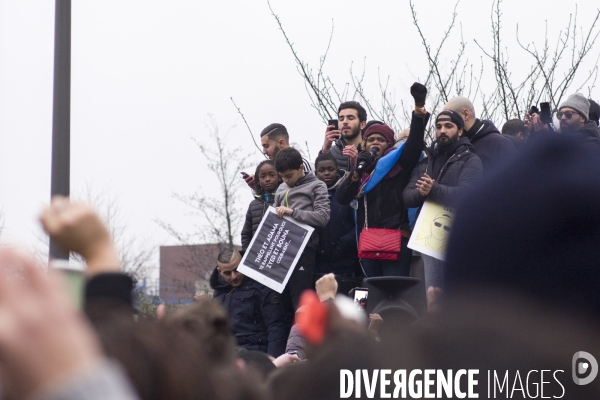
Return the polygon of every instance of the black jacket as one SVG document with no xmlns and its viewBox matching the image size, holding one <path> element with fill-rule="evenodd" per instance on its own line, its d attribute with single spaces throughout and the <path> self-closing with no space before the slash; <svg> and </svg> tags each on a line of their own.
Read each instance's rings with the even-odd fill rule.
<svg viewBox="0 0 600 400">
<path fill-rule="evenodd" d="M 438 152 L 435 143 L 427 149 L 428 157 L 422 159 L 413 171 L 410 182 L 404 190 L 403 195 L 404 202 L 407 207 L 421 207 L 426 199 L 450 206 L 456 206 L 460 197 L 468 187 L 472 186 L 483 175 L 483 168 L 481 160 L 474 152 L 474 147 L 467 138 L 463 137 L 452 146 L 446 154 Z M 426 172 L 435 181 L 429 194 L 425 197 L 420 194 L 416 187 L 417 182 Z M 436 177 L 431 175 L 434 162 L 439 157 L 447 158 Z"/>
<path fill-rule="evenodd" d="M 401 167 L 401 171 L 392 177 L 387 176 L 371 191 L 366 194 L 368 206 L 369 227 L 409 230 L 408 218 L 401 193 L 408 183 L 413 169 L 417 165 L 420 156 L 424 138 L 425 127 L 431 114 L 419 115 L 413 112 L 409 135 L 398 162 Z M 341 184 L 336 192 L 336 198 L 340 204 L 350 204 L 359 192 L 361 181 L 352 181 L 348 176 Z M 360 230 L 364 226 L 365 216 L 364 199 L 358 199 L 357 224 Z M 352 174 L 353 168 L 348 172 Z"/>
<path fill-rule="evenodd" d="M 544 131 L 540 132 L 532 131 L 527 144 L 535 145 L 539 145 L 539 142 L 554 136 L 563 135 L 568 135 L 578 141 L 585 146 L 596 150 L 600 150 L 600 132 L 598 126 L 592 121 L 588 121 L 580 130 L 562 134 L 552 131 Z"/>
<path fill-rule="evenodd" d="M 350 170 L 351 166 L 350 164 L 349 157 L 343 154 L 343 148 L 347 145 L 343 137 L 340 137 L 332 146 L 328 152 L 335 158 L 337 163 L 337 167 L 342 170 L 346 171 Z M 361 145 L 359 144 L 357 148 L 360 153 L 361 150 Z M 319 154 L 323 154 L 323 150 L 319 150 Z"/>
<path fill-rule="evenodd" d="M 344 171 L 340 170 L 339 179 L 335 185 L 328 189 L 330 204 L 330 220 L 326 226 L 318 229 L 319 245 L 316 255 L 316 265 L 315 272 L 323 274 L 331 273 L 342 275 L 352 276 L 360 270 L 358 262 L 356 236 L 354 214 L 354 210 L 348 205 L 339 204 L 335 196 L 336 190 L 344 175 Z"/>
<path fill-rule="evenodd" d="M 517 151 L 521 151 L 524 147 L 525 145 L 525 141 L 514 136 L 508 135 L 504 135 L 503 133 L 503 136 L 510 140 L 513 144 L 517 150 Z"/>
<path fill-rule="evenodd" d="M 241 235 L 242 250 L 246 250 L 259 226 L 268 207 L 274 205 L 275 195 L 274 193 L 269 196 L 268 201 L 265 201 L 263 195 L 255 195 L 255 199 L 249 205 Z"/>
<path fill-rule="evenodd" d="M 283 307 L 280 294 L 257 282 L 248 277 L 244 277 L 240 287 L 234 288 L 223 279 L 215 268 L 210 279 L 210 285 L 214 290 L 213 299 L 226 309 L 229 319 L 232 332 L 236 339 L 238 345 L 249 350 L 260 350 L 278 358 L 285 350 L 289 330 L 285 320 Z"/>
<path fill-rule="evenodd" d="M 506 136 L 502 135 L 492 122 L 488 120 L 483 120 L 476 119 L 475 124 L 466 133 L 466 135 L 474 146 L 477 154 L 481 160 L 486 174 L 491 169 L 501 165 L 506 165 L 516 154 L 517 150 L 514 144 Z"/>
</svg>

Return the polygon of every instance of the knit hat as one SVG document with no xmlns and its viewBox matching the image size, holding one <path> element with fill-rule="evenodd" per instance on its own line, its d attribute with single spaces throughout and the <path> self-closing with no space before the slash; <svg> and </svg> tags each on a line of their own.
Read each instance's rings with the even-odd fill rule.
<svg viewBox="0 0 600 400">
<path fill-rule="evenodd" d="M 365 140 L 371 135 L 376 133 L 380 134 L 391 144 L 395 144 L 395 136 L 394 132 L 388 125 L 384 124 L 374 124 L 367 129 L 363 135 L 363 139 Z"/>
<path fill-rule="evenodd" d="M 577 94 L 570 95 L 567 100 L 560 104 L 559 111 L 566 106 L 575 110 L 580 114 L 585 117 L 586 123 L 589 119 L 589 114 L 590 104 L 588 100 L 582 94 L 576 93 Z"/>
<path fill-rule="evenodd" d="M 450 110 L 446 110 L 439 113 L 436 120 L 436 123 L 441 120 L 446 120 L 448 119 L 444 117 L 449 117 L 450 121 L 456 125 L 457 125 L 458 129 L 464 128 L 464 121 L 461 115 L 458 113 L 454 111 Z"/>
</svg>

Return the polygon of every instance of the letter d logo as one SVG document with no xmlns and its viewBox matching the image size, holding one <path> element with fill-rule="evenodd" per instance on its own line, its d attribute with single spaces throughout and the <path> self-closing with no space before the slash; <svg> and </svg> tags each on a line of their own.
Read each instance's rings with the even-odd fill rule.
<svg viewBox="0 0 600 400">
<path fill-rule="evenodd" d="M 575 353 L 572 359 L 572 374 L 574 382 L 578 385 L 586 385 L 592 382 L 596 377 L 598 373 L 598 364 L 596 359 L 589 353 L 582 351 L 578 351 L 580 352 Z M 588 373 L 589 370 L 589 375 L 584 378 L 579 378 L 579 376 L 582 376 Z"/>
</svg>

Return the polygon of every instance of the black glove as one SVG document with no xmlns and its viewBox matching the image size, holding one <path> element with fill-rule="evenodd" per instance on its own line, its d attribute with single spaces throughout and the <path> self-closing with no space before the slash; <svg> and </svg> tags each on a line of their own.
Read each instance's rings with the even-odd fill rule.
<svg viewBox="0 0 600 400">
<path fill-rule="evenodd" d="M 370 152 L 364 151 L 358 155 L 357 160 L 357 169 L 360 173 L 365 168 L 372 164 L 375 158 Z"/>
<path fill-rule="evenodd" d="M 414 82 L 410 89 L 411 94 L 415 101 L 415 105 L 418 107 L 424 107 L 427 93 L 427 88 L 423 85 L 417 82 Z"/>
</svg>

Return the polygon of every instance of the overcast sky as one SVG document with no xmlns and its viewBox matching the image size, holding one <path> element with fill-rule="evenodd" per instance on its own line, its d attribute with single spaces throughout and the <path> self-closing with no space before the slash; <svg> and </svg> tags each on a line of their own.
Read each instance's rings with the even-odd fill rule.
<svg viewBox="0 0 600 400">
<path fill-rule="evenodd" d="M 232 96 L 243 112 L 256 135 L 269 123 L 280 122 L 287 126 L 293 142 L 308 143 L 313 160 L 321 146 L 324 126 L 310 102 L 291 55 L 265 1 L 171 1 L 125 0 L 75 1 L 72 10 L 72 73 L 71 176 L 72 194 L 81 193 L 86 186 L 117 200 L 129 233 L 156 245 L 178 244 L 152 220 L 160 219 L 183 231 L 191 229 L 190 209 L 173 198 L 172 193 L 215 192 L 215 180 L 206 170 L 206 163 L 191 137 L 210 145 L 206 123 L 210 113 L 225 130 L 234 126 L 229 135 L 230 149 L 239 145 L 252 152 L 251 137 L 230 101 Z M 49 202 L 52 111 L 54 1 L 45 0 L 0 0 L 0 208 L 4 215 L 3 241 L 39 248 L 41 232 L 35 219 L 42 206 Z M 300 2 L 272 0 L 271 4 L 280 17 L 301 58 L 315 66 L 327 45 L 333 18 L 335 30 L 325 71 L 340 87 L 349 80 L 350 63 L 361 66 L 366 56 L 366 90 L 376 96 L 378 75 L 391 77 L 390 84 L 398 99 L 409 99 L 408 88 L 414 80 L 427 76 L 427 65 L 407 1 L 388 0 L 356 1 L 311 0 Z M 522 38 L 542 44 L 546 19 L 552 43 L 575 9 L 574 3 L 506 0 L 502 5 L 504 35 L 515 74 L 523 74 L 531 60 L 515 47 L 516 25 Z M 483 54 L 472 41 L 477 37 L 486 47 L 491 45 L 490 24 L 491 0 L 464 0 L 457 6 L 470 61 L 477 61 Z M 431 44 L 437 44 L 448 24 L 454 4 L 448 1 L 418 1 L 419 20 Z M 597 10 L 596 1 L 579 1 L 579 25 L 588 29 Z M 443 60 L 451 58 L 459 40 L 456 34 L 448 43 Z M 239 195 L 244 204 L 252 199 L 244 190 Z M 600 49 L 598 44 L 590 58 L 595 61 Z"/>
</svg>

